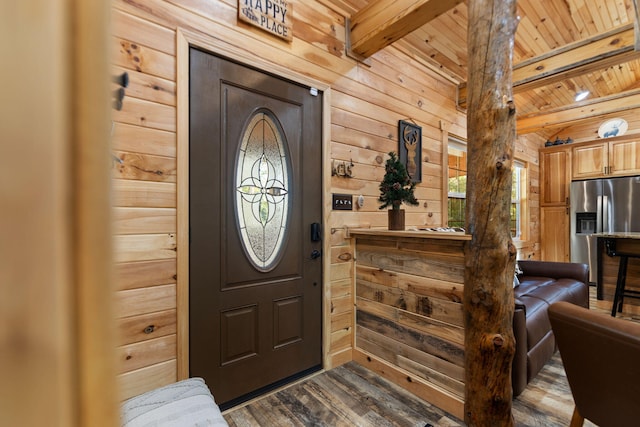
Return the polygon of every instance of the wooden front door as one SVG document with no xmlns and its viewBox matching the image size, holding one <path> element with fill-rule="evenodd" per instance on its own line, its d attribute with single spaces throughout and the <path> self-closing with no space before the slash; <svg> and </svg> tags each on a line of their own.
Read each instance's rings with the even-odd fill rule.
<svg viewBox="0 0 640 427">
<path fill-rule="evenodd" d="M 321 366 L 322 298 L 322 279 L 321 242 L 312 235 L 312 224 L 322 223 L 321 152 L 322 95 L 310 89 L 192 48 L 190 55 L 190 271 L 190 375 L 204 377 L 219 404 L 231 405 L 266 387 Z"/>
</svg>

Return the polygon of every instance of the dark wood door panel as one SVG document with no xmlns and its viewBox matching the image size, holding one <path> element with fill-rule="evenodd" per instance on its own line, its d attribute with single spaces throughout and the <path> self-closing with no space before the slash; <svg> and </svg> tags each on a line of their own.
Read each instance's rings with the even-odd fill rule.
<svg viewBox="0 0 640 427">
<path fill-rule="evenodd" d="M 312 222 L 322 223 L 321 166 L 321 145 L 322 102 L 304 87 L 192 48 L 190 72 L 190 375 L 204 377 L 219 402 L 225 403 L 321 364 L 322 300 L 322 260 L 310 258 L 311 251 L 321 249 L 321 242 L 311 242 L 309 228 Z M 279 244 L 280 252 L 269 252 Z M 280 228 L 269 228 L 274 224 L 283 224 Z"/>
</svg>

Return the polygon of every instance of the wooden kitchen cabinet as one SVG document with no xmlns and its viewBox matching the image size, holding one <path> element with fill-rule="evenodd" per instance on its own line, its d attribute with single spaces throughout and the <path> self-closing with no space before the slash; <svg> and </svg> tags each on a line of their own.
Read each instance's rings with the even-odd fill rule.
<svg viewBox="0 0 640 427">
<path fill-rule="evenodd" d="M 541 259 L 545 261 L 560 261 L 565 262 L 569 261 L 569 205 L 570 201 L 569 188 L 571 180 L 571 147 L 563 146 L 544 148 L 540 150 L 541 183 L 541 218 L 541 235 L 540 239 L 541 247 Z"/>
<path fill-rule="evenodd" d="M 573 172 L 572 177 L 574 180 L 615 176 L 626 176 L 640 174 L 640 141 L 632 140 L 619 140 L 606 142 L 592 143 L 574 147 L 572 151 L 572 166 Z"/>
<path fill-rule="evenodd" d="M 568 206 L 558 206 L 556 207 L 541 207 L 541 236 L 540 240 L 541 246 L 541 259 L 544 261 L 550 261 L 569 262 L 570 256 L 569 227 L 569 210 Z"/>
<path fill-rule="evenodd" d="M 547 147 L 540 149 L 540 183 L 541 193 L 540 197 L 541 223 L 541 259 L 547 261 L 570 261 L 570 220 L 569 216 L 570 200 L 569 191 L 571 180 L 579 180 L 606 177 L 640 175 L 640 140 L 634 140 L 632 135 L 576 144 Z"/>
<path fill-rule="evenodd" d="M 566 206 L 569 202 L 569 186 L 571 178 L 570 167 L 571 152 L 569 147 L 555 147 L 540 149 L 541 185 L 541 206 Z"/>
<path fill-rule="evenodd" d="M 590 144 L 584 146 L 574 147 L 572 151 L 572 177 L 576 180 L 590 178 L 594 178 L 604 176 L 609 165 L 608 158 L 608 143 L 599 143 L 597 144 Z"/>
<path fill-rule="evenodd" d="M 616 176 L 624 176 L 640 174 L 640 141 L 618 141 L 609 143 L 609 154 L 610 166 L 609 175 Z"/>
</svg>

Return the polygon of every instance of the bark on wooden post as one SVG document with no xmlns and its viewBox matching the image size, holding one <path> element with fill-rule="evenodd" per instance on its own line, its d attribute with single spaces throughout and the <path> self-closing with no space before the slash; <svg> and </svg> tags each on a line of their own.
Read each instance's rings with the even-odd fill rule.
<svg viewBox="0 0 640 427">
<path fill-rule="evenodd" d="M 468 126 L 468 164 L 466 224 L 472 239 L 465 248 L 465 286 L 464 290 L 466 391 L 465 396 L 465 422 L 470 426 L 513 426 L 511 368 L 515 347 L 512 325 L 514 308 L 513 281 L 516 253 L 510 234 L 511 171 L 515 141 L 515 107 L 512 100 L 512 56 L 514 37 L 517 25 L 516 0 L 469 0 L 468 50 L 469 54 L 468 98 L 467 122 Z"/>
</svg>

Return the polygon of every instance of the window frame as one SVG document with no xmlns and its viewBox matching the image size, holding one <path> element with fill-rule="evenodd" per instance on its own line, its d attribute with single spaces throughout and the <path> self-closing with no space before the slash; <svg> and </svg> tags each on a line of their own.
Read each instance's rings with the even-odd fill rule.
<svg viewBox="0 0 640 427">
<path fill-rule="evenodd" d="M 519 158 L 514 158 L 513 166 L 520 170 L 520 175 L 517 180 L 519 187 L 516 192 L 519 196 L 519 200 L 511 198 L 511 204 L 519 204 L 519 218 L 516 218 L 516 227 L 518 230 L 516 236 L 512 236 L 513 241 L 518 245 L 528 240 L 530 233 L 530 228 L 528 198 L 530 190 L 528 184 L 528 162 Z M 466 141 L 449 135 L 447 144 L 446 167 L 443 173 L 446 177 L 445 182 L 448 184 L 449 180 L 449 157 L 451 148 L 467 152 L 467 145 Z M 449 222 L 450 212 L 449 207 L 450 205 L 449 200 L 453 198 L 458 199 L 466 199 L 466 193 L 454 192 L 448 192 L 448 185 L 446 193 L 447 199 L 447 208 L 446 217 L 446 226 L 451 226 Z M 511 210 L 510 212 L 510 234 L 511 232 Z"/>
</svg>

